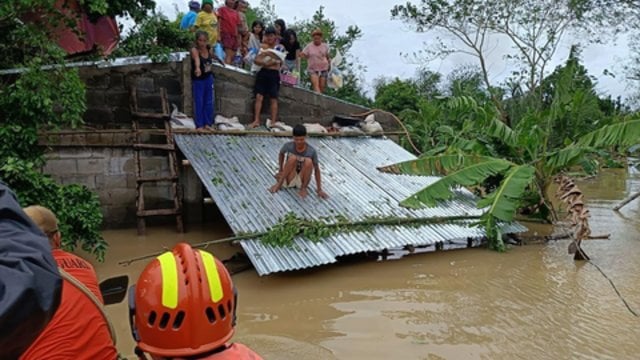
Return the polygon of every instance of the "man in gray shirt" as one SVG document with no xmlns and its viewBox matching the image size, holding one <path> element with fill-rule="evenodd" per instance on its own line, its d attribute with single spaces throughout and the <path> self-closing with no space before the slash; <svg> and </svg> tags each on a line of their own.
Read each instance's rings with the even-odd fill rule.
<svg viewBox="0 0 640 360">
<path fill-rule="evenodd" d="M 329 196 L 322 190 L 320 169 L 316 150 L 306 142 L 306 128 L 302 125 L 296 125 L 293 129 L 293 141 L 283 145 L 280 151 L 278 159 L 279 167 L 279 171 L 276 176 L 277 182 L 269 189 L 273 193 L 279 191 L 283 186 L 290 188 L 292 187 L 299 188 L 298 194 L 301 198 L 305 198 L 308 194 L 308 186 L 310 182 L 312 171 L 315 176 L 318 197 L 325 199 Z"/>
</svg>

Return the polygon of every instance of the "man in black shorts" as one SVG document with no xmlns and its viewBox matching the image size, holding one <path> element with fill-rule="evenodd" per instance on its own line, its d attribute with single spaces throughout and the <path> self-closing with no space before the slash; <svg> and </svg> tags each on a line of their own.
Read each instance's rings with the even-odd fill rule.
<svg viewBox="0 0 640 360">
<path fill-rule="evenodd" d="M 301 198 L 305 198 L 308 194 L 308 186 L 310 182 L 312 171 L 315 176 L 318 197 L 325 199 L 329 196 L 322 190 L 320 170 L 318 162 L 317 152 L 313 147 L 306 143 L 306 128 L 302 125 L 296 125 L 293 129 L 293 141 L 287 143 L 282 146 L 278 157 L 279 171 L 276 176 L 277 182 L 269 189 L 273 193 L 278 192 L 283 186 L 290 188 L 294 187 L 299 189 L 298 193 Z"/>
<path fill-rule="evenodd" d="M 265 50 L 274 49 L 276 42 L 276 35 L 274 27 L 268 27 L 265 31 L 263 37 L 263 48 L 254 61 L 255 64 L 262 67 L 256 75 L 254 89 L 255 95 L 254 116 L 254 120 L 249 126 L 249 128 L 254 128 L 261 125 L 260 117 L 264 96 L 268 96 L 270 100 L 270 109 L 272 122 L 277 122 L 278 104 L 278 98 L 280 86 L 280 70 L 283 60 L 278 57 L 274 52 Z"/>
</svg>

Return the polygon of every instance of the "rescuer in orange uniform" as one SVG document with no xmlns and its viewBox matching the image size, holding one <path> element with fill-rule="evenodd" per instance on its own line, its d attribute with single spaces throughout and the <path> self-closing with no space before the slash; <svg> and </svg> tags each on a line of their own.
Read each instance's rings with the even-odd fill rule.
<svg viewBox="0 0 640 360">
<path fill-rule="evenodd" d="M 20 360 L 62 359 L 113 360 L 117 358 L 117 353 L 108 322 L 104 314 L 98 306 L 102 306 L 102 300 L 95 271 L 92 265 L 80 257 L 60 249 L 61 243 L 61 237 L 56 216 L 47 208 L 40 206 L 30 206 L 23 210 L 49 239 L 52 249 L 52 253 L 60 271 L 64 271 L 69 278 L 63 276 L 62 296 L 60 305 L 51 321 L 36 340 L 22 356 Z M 81 284 L 82 289 L 72 283 Z M 90 299 L 95 296 L 95 300 Z"/>
<path fill-rule="evenodd" d="M 206 251 L 193 249 L 187 243 L 179 243 L 172 250 L 161 255 L 148 264 L 141 274 L 136 285 L 132 286 L 129 293 L 130 322 L 133 336 L 137 343 L 136 352 L 140 359 L 146 359 L 145 353 L 151 354 L 152 359 L 180 359 L 185 358 L 207 360 L 245 359 L 262 360 L 260 356 L 242 344 L 229 342 L 233 335 L 236 319 L 237 293 L 229 273 L 222 262 Z"/>
</svg>

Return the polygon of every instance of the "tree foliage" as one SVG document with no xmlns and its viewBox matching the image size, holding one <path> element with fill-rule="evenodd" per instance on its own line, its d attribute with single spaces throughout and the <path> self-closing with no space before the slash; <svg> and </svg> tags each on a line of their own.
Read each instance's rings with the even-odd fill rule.
<svg viewBox="0 0 640 360">
<path fill-rule="evenodd" d="M 160 13 L 152 12 L 148 17 L 138 22 L 130 29 L 125 37 L 120 43 L 118 48 L 113 52 L 112 57 L 118 57 L 135 56 L 144 55 L 148 56 L 154 61 L 167 61 L 170 53 L 178 51 L 187 51 L 194 43 L 194 36 L 191 32 L 180 29 L 179 18 L 171 22 L 167 17 Z"/>
<path fill-rule="evenodd" d="M 107 245 L 100 233 L 102 218 L 98 198 L 85 187 L 77 185 L 60 185 L 39 171 L 44 162 L 43 149 L 38 146 L 38 131 L 63 127 L 73 128 L 82 124 L 82 116 L 86 108 L 84 86 L 79 77 L 77 69 L 64 66 L 66 53 L 51 40 L 52 30 L 58 25 L 72 26 L 76 23 L 55 8 L 56 1 L 48 0 L 3 2 L 0 6 L 0 49 L 3 53 L 0 63 L 0 69 L 19 68 L 14 73 L 0 77 L 0 106 L 3 110 L 0 116 L 0 179 L 5 182 L 15 191 L 22 206 L 38 204 L 49 207 L 58 216 L 63 237 L 63 246 L 69 250 L 79 245 L 103 259 Z M 90 12 L 90 16 L 109 15 L 129 15 L 137 17 L 154 2 L 148 0 L 130 1 L 116 1 L 95 0 L 81 2 Z M 47 20 L 44 24 L 38 19 L 27 21 L 20 21 L 34 10 L 38 9 L 37 15 Z"/>
<path fill-rule="evenodd" d="M 424 101 L 417 111 L 411 110 L 403 113 L 405 121 L 422 124 L 423 130 L 417 138 L 424 137 L 421 144 L 427 152 L 418 159 L 384 167 L 380 171 L 418 175 L 443 175 L 443 177 L 401 202 L 406 207 L 432 206 L 438 202 L 451 199 L 457 186 L 464 186 L 474 190 L 480 197 L 477 205 L 485 211 L 479 222 L 485 228 L 492 248 L 503 251 L 504 245 L 499 228 L 501 222 L 512 221 L 517 211 L 536 212 L 542 216 L 556 219 L 555 212 L 548 198 L 548 188 L 554 176 L 562 172 L 580 168 L 590 174 L 601 166 L 599 159 L 607 159 L 611 150 L 623 151 L 640 142 L 640 121 L 637 115 L 627 116 L 617 113 L 606 115 L 600 111 L 598 99 L 593 89 L 594 83 L 579 62 L 579 58 L 574 54 L 567 63 L 543 81 L 544 101 L 536 96 L 543 103 L 530 108 L 509 127 L 500 120 L 498 111 L 490 101 L 466 96 L 449 98 L 438 101 Z"/>
</svg>

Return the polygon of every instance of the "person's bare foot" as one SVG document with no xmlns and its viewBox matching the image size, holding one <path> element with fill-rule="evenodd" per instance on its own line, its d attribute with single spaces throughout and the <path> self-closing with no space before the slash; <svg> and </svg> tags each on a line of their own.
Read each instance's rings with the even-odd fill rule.
<svg viewBox="0 0 640 360">
<path fill-rule="evenodd" d="M 250 123 L 247 127 L 247 128 L 252 129 L 256 128 L 260 126 L 260 122 L 254 122 Z"/>
<path fill-rule="evenodd" d="M 273 185 L 269 190 L 271 193 L 275 193 L 279 191 L 281 187 L 280 185 L 276 184 L 277 185 Z"/>
<path fill-rule="evenodd" d="M 302 199 L 306 198 L 308 194 L 308 190 L 306 189 L 300 189 L 298 193 L 298 194 Z"/>
</svg>

